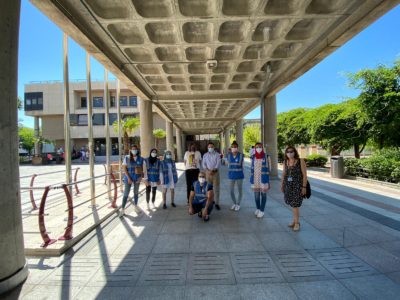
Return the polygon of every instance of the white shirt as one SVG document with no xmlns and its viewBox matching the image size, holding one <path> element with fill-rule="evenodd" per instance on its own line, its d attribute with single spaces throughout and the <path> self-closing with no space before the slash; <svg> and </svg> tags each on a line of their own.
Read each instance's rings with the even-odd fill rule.
<svg viewBox="0 0 400 300">
<path fill-rule="evenodd" d="M 195 151 L 195 153 L 189 152 L 191 151 L 186 151 L 185 156 L 184 154 L 185 169 L 200 169 L 201 155 L 202 154 L 198 151 Z"/>
</svg>

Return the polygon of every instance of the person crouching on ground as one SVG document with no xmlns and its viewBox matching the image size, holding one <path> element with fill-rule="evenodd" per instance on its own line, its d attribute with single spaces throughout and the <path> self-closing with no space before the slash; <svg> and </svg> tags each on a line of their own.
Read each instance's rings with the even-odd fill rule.
<svg viewBox="0 0 400 300">
<path fill-rule="evenodd" d="M 144 159 L 141 157 L 137 145 L 132 145 L 129 155 L 126 156 L 123 162 L 122 167 L 124 175 L 123 182 L 124 180 L 124 191 L 122 203 L 122 207 L 119 216 L 121 217 L 125 215 L 125 208 L 126 204 L 132 184 L 133 184 L 134 188 L 134 205 L 136 210 L 139 194 L 139 186 L 143 176 L 143 167 Z"/>
<path fill-rule="evenodd" d="M 202 217 L 205 222 L 209 220 L 209 216 L 212 210 L 214 205 L 213 196 L 213 188 L 212 184 L 208 183 L 206 180 L 204 172 L 200 172 L 198 177 L 198 181 L 194 182 L 192 188 L 189 199 L 189 214 L 192 215 L 197 213 L 199 217 Z"/>
<path fill-rule="evenodd" d="M 147 207 L 149 208 L 150 197 L 150 193 L 152 194 L 152 198 L 151 198 L 153 206 L 154 207 L 155 200 L 156 196 L 157 186 L 160 185 L 160 180 L 161 164 L 158 158 L 158 153 L 157 149 L 153 148 L 150 152 L 150 156 L 144 160 L 144 177 L 143 179 L 146 185 L 146 197 Z"/>
<path fill-rule="evenodd" d="M 244 155 L 238 151 L 238 145 L 235 140 L 231 145 L 231 152 L 227 157 L 229 171 L 228 172 L 228 177 L 230 180 L 230 193 L 233 204 L 231 210 L 239 211 L 240 207 L 240 203 L 242 199 L 243 185 L 244 174 L 243 169 L 243 163 Z M 237 185 L 238 191 L 238 196 L 236 200 L 234 189 L 235 185 Z"/>
<path fill-rule="evenodd" d="M 176 207 L 175 203 L 174 202 L 174 189 L 176 184 L 178 180 L 178 178 L 175 161 L 172 158 L 172 154 L 170 150 L 165 151 L 163 162 L 162 160 L 161 165 L 161 183 L 163 186 L 163 190 L 162 194 L 163 200 L 163 209 L 167 209 L 166 201 L 167 193 L 168 189 L 170 189 L 171 197 L 171 205 L 172 207 Z"/>
<path fill-rule="evenodd" d="M 255 146 L 255 153 L 252 160 L 251 169 L 251 173 L 250 182 L 252 186 L 254 193 L 256 208 L 255 214 L 257 218 L 263 218 L 267 199 L 267 192 L 270 188 L 269 179 L 269 166 L 271 165 L 269 156 L 264 153 L 263 147 L 261 143 L 257 143 Z"/>
</svg>

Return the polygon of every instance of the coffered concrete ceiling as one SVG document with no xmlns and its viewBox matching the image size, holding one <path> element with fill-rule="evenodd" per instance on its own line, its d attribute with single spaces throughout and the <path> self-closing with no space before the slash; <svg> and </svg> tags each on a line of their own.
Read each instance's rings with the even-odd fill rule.
<svg viewBox="0 0 400 300">
<path fill-rule="evenodd" d="M 162 114 L 187 133 L 218 132 L 246 114 L 258 105 L 261 97 L 274 94 L 308 70 L 380 16 L 398 4 L 397 0 L 203 0 L 30 0 L 81 45 L 122 80 L 143 99 L 151 100 Z"/>
</svg>

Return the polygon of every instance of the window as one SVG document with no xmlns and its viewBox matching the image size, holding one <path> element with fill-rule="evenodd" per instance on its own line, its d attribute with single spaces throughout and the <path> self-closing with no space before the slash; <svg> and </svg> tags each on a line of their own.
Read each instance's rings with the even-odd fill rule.
<svg viewBox="0 0 400 300">
<path fill-rule="evenodd" d="M 117 121 L 117 114 L 115 113 L 110 113 L 109 116 L 109 124 L 112 125 L 113 125 L 114 122 Z"/>
<path fill-rule="evenodd" d="M 93 107 L 103 107 L 103 97 L 93 97 Z"/>
<path fill-rule="evenodd" d="M 105 125 L 105 119 L 104 114 L 93 114 L 93 125 Z"/>
<path fill-rule="evenodd" d="M 70 126 L 78 126 L 78 115 L 76 114 L 70 114 Z"/>
<path fill-rule="evenodd" d="M 110 99 L 110 107 L 115 107 L 116 106 L 115 97 L 116 96 L 111 96 Z"/>
<path fill-rule="evenodd" d="M 87 98 L 85 97 L 81 97 L 80 100 L 80 107 L 83 108 L 87 108 Z"/>
<path fill-rule="evenodd" d="M 24 106 L 25 111 L 43 110 L 43 93 L 41 92 L 28 92 L 30 93 L 25 93 L 24 98 L 25 105 Z"/>
<path fill-rule="evenodd" d="M 120 96 L 120 105 L 121 107 L 125 107 L 128 106 L 127 103 L 127 96 Z"/>
<path fill-rule="evenodd" d="M 130 96 L 129 99 L 129 106 L 133 107 L 137 107 L 137 96 Z"/>
<path fill-rule="evenodd" d="M 87 126 L 88 124 L 88 116 L 85 114 L 80 114 L 82 115 L 78 115 L 78 125 L 83 126 Z"/>
</svg>

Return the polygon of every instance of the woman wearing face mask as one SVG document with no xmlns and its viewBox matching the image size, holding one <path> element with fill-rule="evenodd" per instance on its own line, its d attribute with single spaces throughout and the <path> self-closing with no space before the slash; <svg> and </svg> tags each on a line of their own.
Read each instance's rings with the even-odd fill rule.
<svg viewBox="0 0 400 300">
<path fill-rule="evenodd" d="M 269 179 L 269 167 L 271 164 L 269 156 L 264 153 L 263 147 L 261 143 L 257 143 L 255 146 L 255 152 L 254 156 L 252 160 L 251 173 L 250 182 L 252 186 L 254 193 L 256 208 L 255 214 L 257 218 L 263 218 L 267 199 L 267 192 L 270 188 Z"/>
<path fill-rule="evenodd" d="M 157 149 L 153 148 L 150 152 L 150 156 L 144 160 L 144 177 L 143 179 L 146 185 L 146 200 L 148 208 L 149 208 L 150 197 L 150 193 L 152 193 L 152 203 L 154 207 L 154 204 L 156 195 L 157 187 L 160 183 L 160 174 L 161 166 L 160 162 L 158 158 L 158 153 Z"/>
<path fill-rule="evenodd" d="M 192 142 L 189 147 L 189 150 L 185 152 L 184 158 L 185 172 L 187 191 L 187 203 L 189 203 L 189 198 L 191 190 L 191 188 L 193 184 L 197 179 L 200 171 L 201 157 L 201 153 L 200 152 L 196 150 L 196 145 Z"/>
<path fill-rule="evenodd" d="M 161 163 L 161 184 L 163 184 L 163 190 L 162 194 L 163 198 L 163 208 L 166 209 L 167 207 L 166 202 L 166 198 L 168 189 L 170 189 L 171 193 L 171 205 L 172 207 L 176 207 L 176 206 L 174 202 L 174 189 L 178 179 L 175 161 L 172 158 L 172 156 L 171 151 L 167 150 L 164 155 L 164 159 Z"/>
<path fill-rule="evenodd" d="M 281 186 L 281 190 L 284 194 L 285 203 L 289 205 L 293 208 L 293 222 L 287 225 L 295 231 L 300 230 L 299 215 L 299 208 L 302 204 L 303 198 L 306 193 L 307 178 L 306 165 L 304 160 L 300 159 L 297 151 L 294 147 L 288 146 L 285 151 L 285 157 L 282 177 Z"/>
<path fill-rule="evenodd" d="M 143 176 L 143 167 L 144 159 L 141 157 L 137 146 L 133 145 L 130 150 L 130 154 L 126 156 L 122 164 L 123 168 L 124 177 L 123 178 L 125 188 L 124 189 L 124 193 L 122 203 L 122 207 L 120 213 L 120 217 L 124 216 L 125 212 L 125 208 L 127 200 L 132 185 L 133 183 L 134 189 L 134 201 L 135 209 L 138 202 L 139 190 L 139 186 Z"/>
<path fill-rule="evenodd" d="M 240 207 L 240 203 L 242 198 L 243 182 L 244 176 L 243 167 L 243 163 L 244 155 L 238 151 L 238 145 L 235 140 L 231 145 L 231 153 L 229 153 L 227 158 L 229 171 L 228 172 L 228 177 L 230 180 L 230 193 L 233 204 L 231 210 L 239 211 Z M 235 195 L 234 188 L 236 184 L 238 188 L 238 196 L 237 201 Z"/>
</svg>

